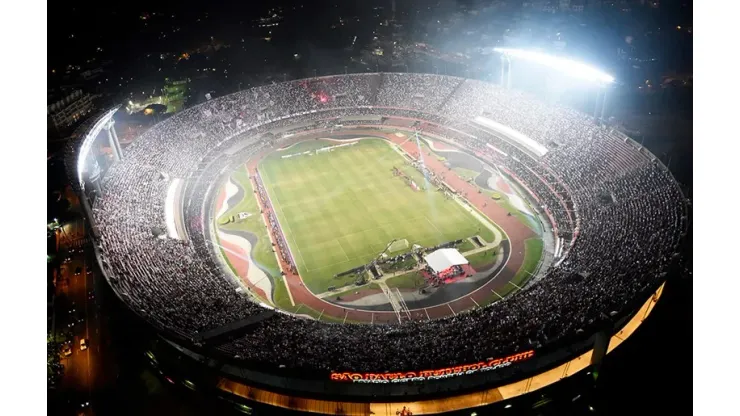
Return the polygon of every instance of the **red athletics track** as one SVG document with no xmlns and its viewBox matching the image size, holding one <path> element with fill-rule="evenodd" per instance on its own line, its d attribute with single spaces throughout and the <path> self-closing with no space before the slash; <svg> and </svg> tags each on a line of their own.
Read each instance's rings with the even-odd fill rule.
<svg viewBox="0 0 740 416">
<path fill-rule="evenodd" d="M 489 299 L 493 292 L 507 284 L 515 275 L 523 263 L 524 253 L 524 240 L 537 235 L 513 216 L 509 216 L 507 211 L 491 201 L 485 194 L 479 194 L 477 187 L 461 179 L 453 173 L 447 174 L 448 170 L 436 157 L 425 158 L 425 165 L 454 189 L 464 196 L 468 201 L 504 230 L 508 237 L 511 247 L 509 259 L 498 275 L 471 293 L 453 301 L 427 308 L 410 310 L 413 320 L 423 320 L 440 318 L 472 308 Z M 342 320 L 371 323 L 397 323 L 398 320 L 394 311 L 378 311 L 374 312 L 344 307 L 317 298 L 304 285 L 299 275 L 290 272 L 290 267 L 278 256 L 285 274 L 285 280 L 296 305 L 303 304 L 327 316 Z M 418 149 L 414 141 L 407 141 L 407 137 L 400 137 L 376 130 L 348 129 L 347 133 L 361 137 L 381 137 L 402 146 L 403 150 L 413 157 L 418 159 Z M 309 131 L 292 139 L 285 147 L 298 142 L 327 135 L 326 129 L 319 131 Z M 254 174 L 259 163 L 264 156 L 275 149 L 270 149 L 261 152 L 249 160 L 247 166 L 250 176 Z"/>
</svg>

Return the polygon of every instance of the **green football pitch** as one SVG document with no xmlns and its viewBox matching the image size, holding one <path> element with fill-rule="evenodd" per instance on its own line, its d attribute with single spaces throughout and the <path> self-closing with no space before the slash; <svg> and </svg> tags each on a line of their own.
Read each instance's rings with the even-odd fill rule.
<svg viewBox="0 0 740 416">
<path fill-rule="evenodd" d="M 259 165 L 259 170 L 300 273 L 305 283 L 313 293 L 323 293 L 331 286 L 340 287 L 353 282 L 354 276 L 335 277 L 340 273 L 367 263 L 379 255 L 393 239 L 406 239 L 410 245 L 417 244 L 425 247 L 477 235 L 489 242 L 495 239 L 494 233 L 455 201 L 445 198 L 443 194 L 430 185 L 428 190 L 414 190 L 400 177 L 394 175 L 392 169 L 396 167 L 406 173 L 420 186 L 426 182 L 423 175 L 405 162 L 405 158 L 395 150 L 390 143 L 380 139 L 363 139 L 355 145 L 335 149 L 330 152 L 315 153 L 316 148 L 338 145 L 337 142 L 315 140 L 299 143 L 289 148 L 269 154 Z M 312 152 L 288 158 L 281 157 L 306 152 Z"/>
</svg>

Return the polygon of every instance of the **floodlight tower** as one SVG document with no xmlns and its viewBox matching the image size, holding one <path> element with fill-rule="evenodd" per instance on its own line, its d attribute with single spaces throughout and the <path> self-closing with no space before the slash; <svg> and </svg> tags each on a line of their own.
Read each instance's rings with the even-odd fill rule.
<svg viewBox="0 0 740 416">
<path fill-rule="evenodd" d="M 501 86 L 508 89 L 511 88 L 511 60 L 509 55 L 505 54 L 501 54 L 501 78 L 500 82 Z"/>
<path fill-rule="evenodd" d="M 597 85 L 597 96 L 594 111 L 594 118 L 597 123 L 603 121 L 606 113 L 607 99 L 607 93 L 610 86 L 614 81 L 614 77 L 583 63 L 535 51 L 505 48 L 495 48 L 494 51 L 501 53 L 502 65 L 502 72 L 501 79 L 502 85 L 510 89 L 511 83 L 511 58 L 519 59 L 548 67 L 564 74 Z"/>
<path fill-rule="evenodd" d="M 596 92 L 596 101 L 594 107 L 594 119 L 598 122 L 603 122 L 605 117 L 606 112 L 605 112 L 607 104 L 607 95 L 610 84 L 606 83 L 599 83 L 598 88 Z"/>
</svg>

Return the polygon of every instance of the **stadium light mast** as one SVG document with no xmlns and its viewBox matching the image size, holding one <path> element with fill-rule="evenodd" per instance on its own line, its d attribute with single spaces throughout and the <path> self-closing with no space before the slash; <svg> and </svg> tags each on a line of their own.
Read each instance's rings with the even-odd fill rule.
<svg viewBox="0 0 740 416">
<path fill-rule="evenodd" d="M 603 121 L 605 116 L 605 112 L 607 101 L 607 94 L 609 86 L 607 85 L 602 85 L 597 89 L 596 96 L 596 101 L 594 107 L 594 118 L 598 121 Z M 601 99 L 598 98 L 601 97 Z"/>
<path fill-rule="evenodd" d="M 594 118 L 599 121 L 604 119 L 607 101 L 607 92 L 609 87 L 614 81 L 614 77 L 598 69 L 584 63 L 568 59 L 542 53 L 537 51 L 507 48 L 495 48 L 495 51 L 501 54 L 502 62 L 502 84 L 509 88 L 511 85 L 511 58 L 519 59 L 548 67 L 569 76 L 588 82 L 592 83 L 597 86 L 597 97 L 594 112 Z M 508 62 L 508 68 L 504 63 Z"/>
<path fill-rule="evenodd" d="M 508 55 L 504 54 L 501 54 L 501 76 L 500 85 L 505 88 L 510 88 L 510 76 L 506 76 L 511 73 L 511 61 Z"/>
</svg>

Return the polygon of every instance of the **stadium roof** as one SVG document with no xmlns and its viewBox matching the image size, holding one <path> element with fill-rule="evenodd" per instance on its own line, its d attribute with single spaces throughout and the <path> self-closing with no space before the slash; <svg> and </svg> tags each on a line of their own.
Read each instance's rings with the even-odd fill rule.
<svg viewBox="0 0 740 416">
<path fill-rule="evenodd" d="M 441 272 L 453 266 L 468 264 L 467 260 L 457 249 L 449 248 L 445 248 L 437 250 L 430 254 L 424 257 L 424 259 L 434 272 Z"/>
</svg>

